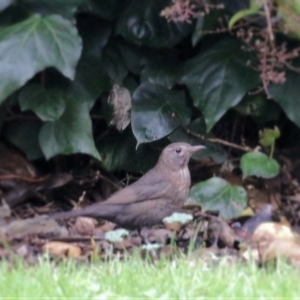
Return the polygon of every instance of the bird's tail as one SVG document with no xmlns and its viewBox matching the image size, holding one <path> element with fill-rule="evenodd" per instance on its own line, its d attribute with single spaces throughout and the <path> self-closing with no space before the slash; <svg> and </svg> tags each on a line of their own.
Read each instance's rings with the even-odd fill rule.
<svg viewBox="0 0 300 300">
<path fill-rule="evenodd" d="M 96 204 L 88 206 L 87 207 L 74 210 L 66 212 L 61 212 L 53 214 L 48 216 L 47 219 L 55 220 L 59 219 L 72 218 L 82 216 L 95 217 L 93 218 L 105 219 L 109 220 L 113 219 L 115 215 L 119 212 L 120 208 L 118 205 L 110 205 L 102 203 L 96 203 Z"/>
</svg>

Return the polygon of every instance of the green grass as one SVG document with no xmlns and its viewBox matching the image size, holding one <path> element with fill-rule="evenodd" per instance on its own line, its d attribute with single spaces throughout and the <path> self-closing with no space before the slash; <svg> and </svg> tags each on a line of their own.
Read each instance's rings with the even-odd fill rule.
<svg viewBox="0 0 300 300">
<path fill-rule="evenodd" d="M 185 258 L 172 261 L 163 261 L 155 265 L 144 262 L 137 258 L 122 262 L 118 261 L 93 263 L 89 265 L 85 264 L 76 264 L 71 261 L 56 265 L 46 260 L 34 266 L 28 267 L 20 263 L 13 267 L 4 262 L 0 263 L 0 299 L 100 299 L 196 299 L 276 299 L 300 299 L 299 272 L 283 262 L 271 270 L 259 269 L 252 265 L 246 266 L 222 264 L 217 267 L 209 268 L 200 263 L 193 265 Z"/>
</svg>

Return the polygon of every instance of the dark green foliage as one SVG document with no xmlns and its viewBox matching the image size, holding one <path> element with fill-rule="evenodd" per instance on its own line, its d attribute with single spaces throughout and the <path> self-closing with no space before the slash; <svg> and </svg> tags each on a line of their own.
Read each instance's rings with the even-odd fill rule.
<svg viewBox="0 0 300 300">
<path fill-rule="evenodd" d="M 195 144 L 206 144 L 206 150 L 196 155 L 195 159 L 211 157 L 218 162 L 225 161 L 225 151 L 217 144 L 204 140 L 216 136 L 215 129 L 232 107 L 237 115 L 250 117 L 261 127 L 267 122 L 275 122 L 283 110 L 290 120 L 300 127 L 300 117 L 295 108 L 298 100 L 299 74 L 293 71 L 286 72 L 287 80 L 282 84 L 271 84 L 268 91 L 274 100 L 270 101 L 262 94 L 252 95 L 247 94 L 261 86 L 260 74 L 248 63 L 255 60 L 255 52 L 243 51 L 243 42 L 229 34 L 206 36 L 202 30 L 214 30 L 220 16 L 231 15 L 247 7 L 247 1 L 212 1 L 216 4 L 224 3 L 225 10 L 215 10 L 190 22 L 172 22 L 161 16 L 161 11 L 173 2 L 169 0 L 22 0 L 16 1 L 0 0 L 0 102 L 10 108 L 3 117 L 2 136 L 24 151 L 30 160 L 44 156 L 48 159 L 59 154 L 85 153 L 102 160 L 101 165 L 109 170 L 144 171 L 153 165 L 160 150 L 168 141 L 185 141 Z M 106 101 L 114 83 L 129 90 L 132 98 L 131 125 L 122 132 L 118 132 L 109 124 L 115 109 Z M 30 120 L 22 121 L 20 115 L 30 116 Z M 16 120 L 10 120 L 16 115 Z M 9 123 L 5 118 L 10 117 Z"/>
</svg>

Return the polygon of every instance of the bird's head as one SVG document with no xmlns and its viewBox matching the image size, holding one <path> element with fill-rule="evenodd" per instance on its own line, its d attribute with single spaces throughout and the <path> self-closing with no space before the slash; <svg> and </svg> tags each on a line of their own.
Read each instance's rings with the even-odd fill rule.
<svg viewBox="0 0 300 300">
<path fill-rule="evenodd" d="M 162 164 L 167 167 L 174 170 L 178 170 L 182 168 L 186 167 L 192 154 L 200 150 L 205 148 L 205 147 L 201 145 L 193 146 L 187 143 L 181 142 L 176 142 L 178 143 L 173 143 L 164 148 L 159 158 L 159 159 L 158 163 Z"/>
</svg>

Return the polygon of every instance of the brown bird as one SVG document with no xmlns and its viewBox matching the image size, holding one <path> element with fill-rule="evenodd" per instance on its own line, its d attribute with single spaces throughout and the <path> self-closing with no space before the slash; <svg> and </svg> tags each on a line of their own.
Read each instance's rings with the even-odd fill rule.
<svg viewBox="0 0 300 300">
<path fill-rule="evenodd" d="M 192 154 L 206 147 L 203 146 L 192 146 L 187 143 L 180 142 L 173 143 L 164 148 L 155 167 L 150 170 L 134 183 L 115 193 L 106 200 L 80 209 L 67 212 L 57 213 L 49 216 L 49 219 L 54 219 L 67 218 L 81 216 L 88 216 L 108 220 L 128 228 L 140 228 L 144 226 L 151 226 L 162 222 L 163 218 L 167 217 L 176 211 L 180 211 L 183 204 L 187 198 L 191 182 L 188 164 L 190 158 Z"/>
</svg>

